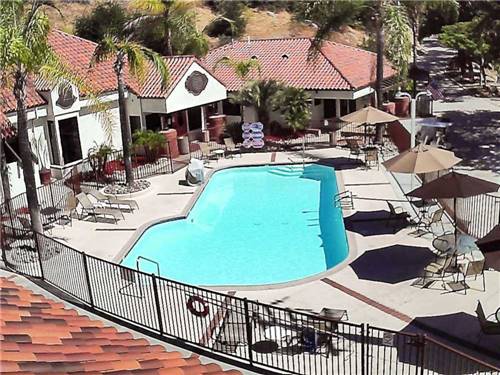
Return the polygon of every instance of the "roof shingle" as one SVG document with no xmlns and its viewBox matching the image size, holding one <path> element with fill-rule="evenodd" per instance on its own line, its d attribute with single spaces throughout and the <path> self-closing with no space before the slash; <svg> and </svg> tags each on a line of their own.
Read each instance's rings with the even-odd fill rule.
<svg viewBox="0 0 500 375">
<path fill-rule="evenodd" d="M 1 276 L 0 281 L 0 293 L 2 312 L 0 316 L 0 367 L 3 373 L 21 374 L 25 373 L 36 374 L 48 373 L 53 374 L 60 373 L 97 374 L 105 372 L 112 374 L 188 374 L 236 375 L 241 373 L 235 370 L 223 371 L 218 364 L 202 364 L 197 356 L 185 357 L 179 352 L 167 352 L 163 346 L 150 344 L 147 340 L 134 338 L 129 332 L 119 332 L 116 328 L 106 326 L 100 321 L 78 314 L 76 310 L 65 309 L 64 305 L 40 295 Z"/>
</svg>

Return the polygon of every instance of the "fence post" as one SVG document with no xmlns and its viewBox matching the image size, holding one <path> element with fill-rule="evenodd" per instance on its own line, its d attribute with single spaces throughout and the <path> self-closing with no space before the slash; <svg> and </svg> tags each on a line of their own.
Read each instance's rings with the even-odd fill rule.
<svg viewBox="0 0 500 375">
<path fill-rule="evenodd" d="M 245 319 L 246 331 L 247 335 L 248 355 L 248 359 L 251 365 L 253 365 L 252 343 L 252 324 L 249 313 L 248 302 L 247 298 L 243 298 L 244 305 Z"/>
<path fill-rule="evenodd" d="M 162 318 L 161 309 L 158 292 L 156 277 L 154 273 L 151 274 L 152 280 L 153 290 L 156 308 L 157 311 L 158 327 L 160 334 L 163 335 L 163 325 Z"/>
<path fill-rule="evenodd" d="M 35 245 L 37 251 L 38 259 L 40 270 L 40 274 L 41 280 L 45 280 L 44 275 L 43 267 L 42 256 L 40 248 L 41 248 L 39 240 L 39 235 L 38 233 L 33 231 L 32 233 L 33 233 Z"/>
<path fill-rule="evenodd" d="M 167 148 L 167 153 L 169 161 L 170 167 L 170 171 L 167 171 L 167 175 L 169 172 L 170 174 L 174 173 L 173 161 L 169 143 L 168 141 L 166 142 Z"/>
<path fill-rule="evenodd" d="M 426 335 L 424 334 L 418 336 L 419 341 L 420 361 L 420 375 L 424 375 L 424 371 L 426 342 Z"/>
<path fill-rule="evenodd" d="M 89 296 L 89 302 L 92 308 L 96 307 L 94 305 L 94 304 L 90 279 L 89 271 L 87 261 L 87 257 L 85 252 L 83 252 L 83 263 L 87 288 Z"/>
<path fill-rule="evenodd" d="M 366 350 L 367 342 L 366 333 L 369 329 L 369 325 L 366 325 L 366 328 L 364 323 L 362 323 L 361 326 L 361 374 L 363 375 L 367 374 L 366 364 L 368 363 L 367 356 L 368 358 L 368 351 Z"/>
</svg>

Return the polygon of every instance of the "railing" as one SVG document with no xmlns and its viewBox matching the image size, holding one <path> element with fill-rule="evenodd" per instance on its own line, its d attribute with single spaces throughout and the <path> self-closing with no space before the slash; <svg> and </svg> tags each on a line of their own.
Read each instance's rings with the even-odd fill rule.
<svg viewBox="0 0 500 375">
<path fill-rule="evenodd" d="M 500 196 L 488 194 L 483 194 L 466 198 L 456 198 L 456 205 L 452 199 L 441 199 L 437 200 L 446 211 L 452 219 L 456 218 L 455 220 L 458 227 L 464 232 L 476 238 L 482 238 L 497 225 L 500 224 Z M 443 171 L 425 174 L 425 181 L 429 182 L 448 173 L 448 171 Z M 456 206 L 456 217 L 454 212 Z"/>
<path fill-rule="evenodd" d="M 329 319 L 306 312 L 291 310 L 185 284 L 109 262 L 86 254 L 39 233 L 19 238 L 12 233 L 3 236 L 3 259 L 10 268 L 28 275 L 40 278 L 88 306 L 91 311 L 100 311 L 163 337 L 181 340 L 189 345 L 191 349 L 217 353 L 268 372 L 272 370 L 296 374 L 493 374 L 500 374 L 499 369 L 449 347 L 429 337 Z"/>
</svg>

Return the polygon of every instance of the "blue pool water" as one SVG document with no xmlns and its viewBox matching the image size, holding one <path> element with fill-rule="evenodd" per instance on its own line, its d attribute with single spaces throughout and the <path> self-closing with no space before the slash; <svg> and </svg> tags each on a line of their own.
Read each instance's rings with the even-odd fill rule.
<svg viewBox="0 0 500 375">
<path fill-rule="evenodd" d="M 214 173 L 186 219 L 157 224 L 146 230 L 121 263 L 135 269 L 137 256 L 142 256 L 159 262 L 161 276 L 195 285 L 251 285 L 277 283 L 300 279 L 332 268 L 347 257 L 348 249 L 341 211 L 333 204 L 333 196 L 338 192 L 334 168 L 314 164 L 304 166 L 269 166 L 230 168 Z M 140 269 L 149 272 L 157 272 L 154 265 L 141 261 Z"/>
</svg>

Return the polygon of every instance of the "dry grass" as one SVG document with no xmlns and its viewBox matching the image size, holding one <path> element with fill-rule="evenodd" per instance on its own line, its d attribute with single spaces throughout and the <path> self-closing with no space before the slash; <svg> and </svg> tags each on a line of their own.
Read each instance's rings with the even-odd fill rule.
<svg viewBox="0 0 500 375">
<path fill-rule="evenodd" d="M 295 22 L 290 13 L 284 11 L 275 13 L 248 8 L 246 12 L 247 24 L 246 32 L 243 38 L 249 37 L 253 39 L 288 37 L 312 37 L 315 33 L 316 29 L 309 25 Z M 87 3 L 67 2 L 63 0 L 57 0 L 56 3 L 64 16 L 62 17 L 54 10 L 48 11 L 53 27 L 72 33 L 73 27 L 76 18 L 81 16 L 90 12 L 95 2 Z M 354 46 L 359 46 L 363 41 L 365 35 L 364 32 L 349 27 L 345 27 L 339 32 L 332 33 L 330 40 Z M 212 12 L 210 8 L 203 6 L 197 1 L 196 9 L 198 29 L 202 30 L 216 15 Z M 219 44 L 217 38 L 209 38 L 211 46 Z M 128 0 L 122 0 L 124 4 L 128 3 Z"/>
</svg>

